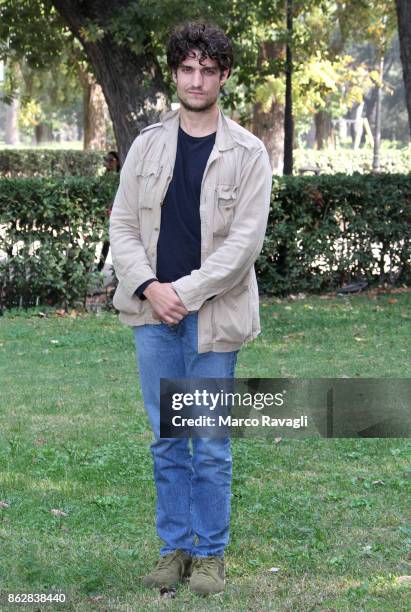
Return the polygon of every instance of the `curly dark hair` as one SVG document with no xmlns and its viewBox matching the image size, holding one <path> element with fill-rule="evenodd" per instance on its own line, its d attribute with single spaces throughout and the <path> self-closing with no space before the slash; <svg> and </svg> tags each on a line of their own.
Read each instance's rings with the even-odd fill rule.
<svg viewBox="0 0 411 612">
<path fill-rule="evenodd" d="M 175 29 L 170 38 L 167 45 L 167 62 L 170 69 L 176 71 L 179 66 L 190 54 L 194 50 L 200 51 L 200 64 L 208 57 L 213 60 L 217 61 L 221 72 L 228 69 L 230 75 L 233 64 L 233 48 L 230 40 L 220 27 L 212 24 L 193 22 L 189 22 L 180 25 Z"/>
</svg>

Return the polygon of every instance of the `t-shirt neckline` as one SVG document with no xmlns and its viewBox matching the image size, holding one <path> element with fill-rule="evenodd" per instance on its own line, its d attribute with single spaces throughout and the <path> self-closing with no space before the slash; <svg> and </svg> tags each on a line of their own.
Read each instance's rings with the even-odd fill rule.
<svg viewBox="0 0 411 612">
<path fill-rule="evenodd" d="M 193 136 L 184 131 L 181 127 L 180 125 L 179 127 L 179 131 L 184 138 L 190 139 L 197 142 L 208 139 L 211 139 L 211 137 L 215 137 L 216 133 L 216 131 L 204 136 L 198 136 L 200 137 Z"/>
</svg>

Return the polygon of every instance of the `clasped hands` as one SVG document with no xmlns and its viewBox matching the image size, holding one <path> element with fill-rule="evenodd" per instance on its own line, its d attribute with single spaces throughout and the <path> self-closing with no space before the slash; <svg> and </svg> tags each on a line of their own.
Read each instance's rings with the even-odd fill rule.
<svg viewBox="0 0 411 612">
<path fill-rule="evenodd" d="M 170 324 L 177 324 L 188 314 L 188 310 L 187 310 L 170 283 L 160 283 L 159 280 L 151 283 L 144 291 L 143 293 L 150 303 L 153 309 L 155 318 L 160 319 L 163 323 Z"/>
</svg>

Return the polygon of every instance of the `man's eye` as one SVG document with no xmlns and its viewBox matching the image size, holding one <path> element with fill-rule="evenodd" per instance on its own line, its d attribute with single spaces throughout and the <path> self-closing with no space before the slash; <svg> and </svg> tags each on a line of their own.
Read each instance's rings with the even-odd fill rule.
<svg viewBox="0 0 411 612">
<path fill-rule="evenodd" d="M 183 68 L 182 66 L 182 71 L 187 73 L 190 72 L 191 72 L 191 68 L 186 66 L 184 66 Z"/>
<path fill-rule="evenodd" d="M 205 69 L 205 73 L 208 75 L 212 75 L 216 72 L 212 69 Z"/>
</svg>

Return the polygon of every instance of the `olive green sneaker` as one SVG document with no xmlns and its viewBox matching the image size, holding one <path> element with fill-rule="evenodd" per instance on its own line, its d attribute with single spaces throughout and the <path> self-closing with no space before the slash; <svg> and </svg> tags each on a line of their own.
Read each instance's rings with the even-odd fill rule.
<svg viewBox="0 0 411 612">
<path fill-rule="evenodd" d="M 191 563 L 192 559 L 190 555 L 181 550 L 177 550 L 166 555 L 160 557 L 154 569 L 144 577 L 142 581 L 144 586 L 149 587 L 169 587 L 190 576 L 191 572 Z"/>
<path fill-rule="evenodd" d="M 209 556 L 211 557 L 194 558 L 192 564 L 192 572 L 189 585 L 193 592 L 203 595 L 222 592 L 225 587 L 224 557 Z"/>
</svg>

